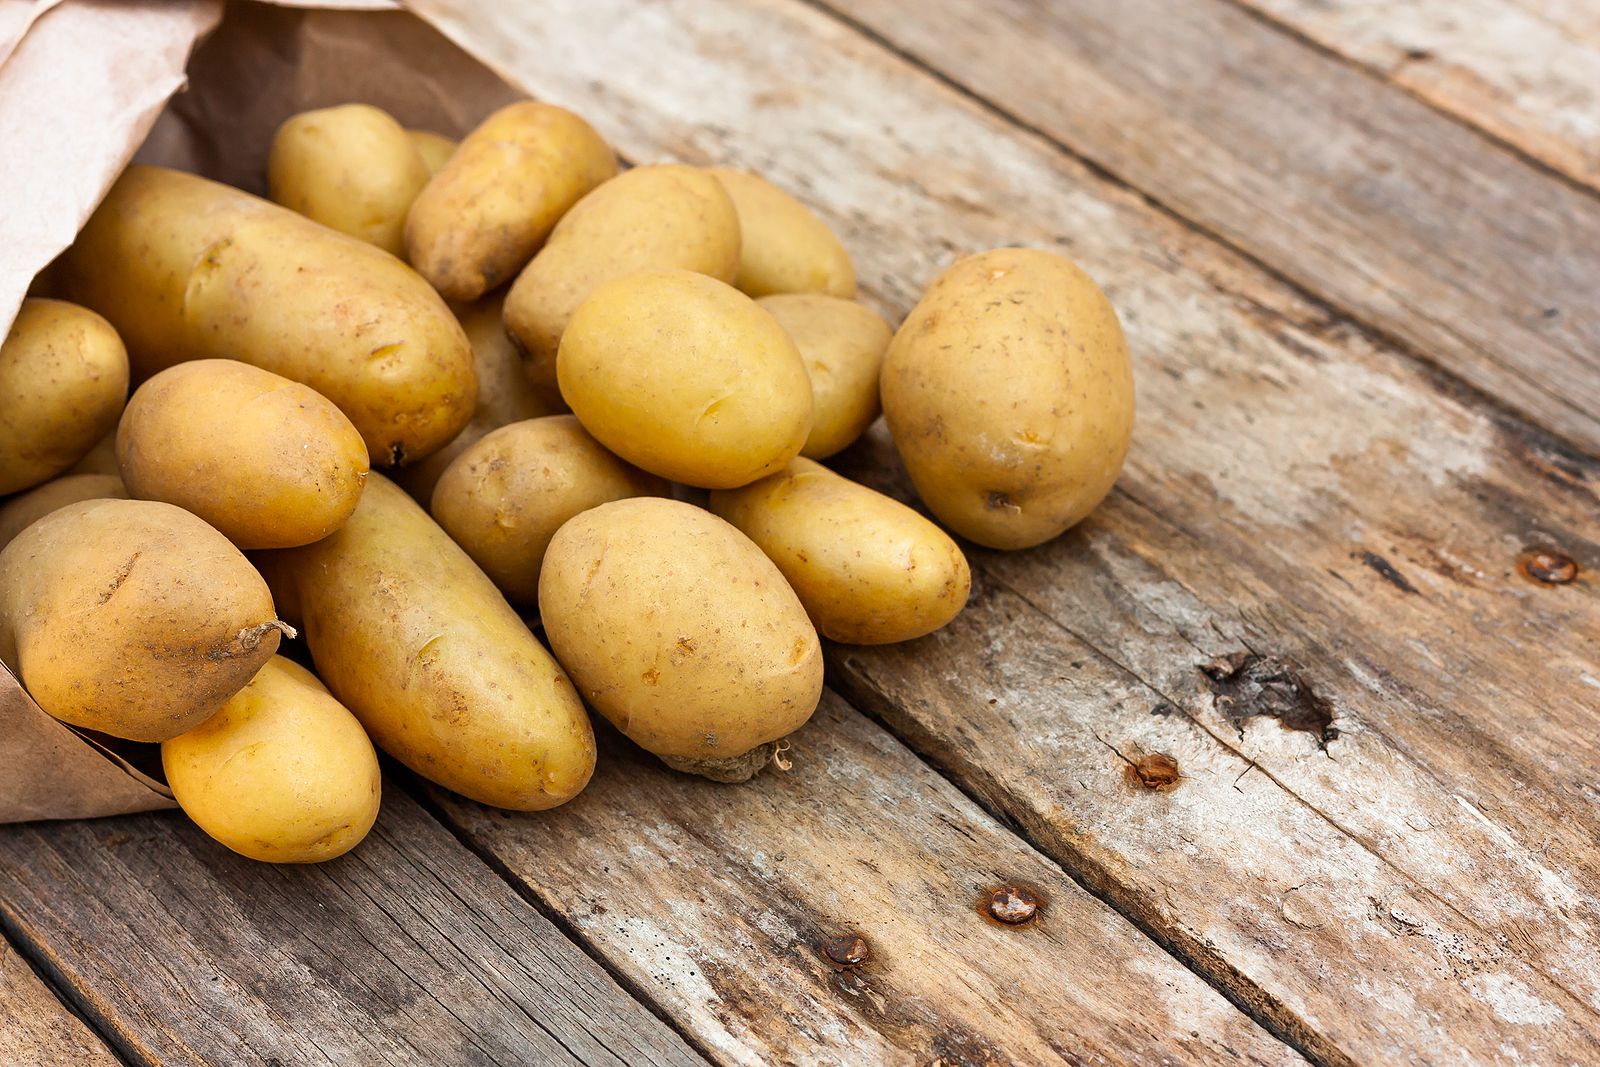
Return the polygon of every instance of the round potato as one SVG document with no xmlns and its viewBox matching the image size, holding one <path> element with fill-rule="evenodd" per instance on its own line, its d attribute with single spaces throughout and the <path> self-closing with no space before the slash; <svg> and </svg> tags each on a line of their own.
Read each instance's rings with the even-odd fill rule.
<svg viewBox="0 0 1600 1067">
<path fill-rule="evenodd" d="M 430 177 L 430 171 L 408 133 L 386 112 L 365 104 L 352 104 L 304 112 L 291 117 L 279 127 L 271 146 L 268 162 L 268 187 L 270 199 L 324 225 L 399 256 L 405 253 L 403 234 L 408 209 Z"/>
<path fill-rule="evenodd" d="M 418 129 L 413 129 L 406 131 L 414 147 L 423 160 L 430 177 L 438 172 L 453 153 L 457 146 L 456 142 L 435 132 Z"/>
<path fill-rule="evenodd" d="M 163 500 L 199 515 L 242 549 L 293 547 L 323 538 L 343 524 L 355 508 L 368 474 L 368 457 L 360 434 L 336 406 L 310 388 L 264 370 L 231 360 L 199 360 L 166 369 L 143 384 L 133 395 L 117 430 L 117 455 L 124 482 L 133 498 Z"/>
<path fill-rule="evenodd" d="M 678 768 L 728 780 L 748 777 L 767 763 L 774 743 L 805 724 L 820 700 L 824 669 L 818 637 L 793 590 L 759 548 L 724 521 L 690 504 L 655 497 L 608 502 L 563 524 L 550 544 L 538 587 L 542 617 L 551 646 L 590 704 L 635 742 Z"/>
<path fill-rule="evenodd" d="M 32 523 L 63 506 L 81 501 L 99 499 L 128 499 L 128 493 L 120 478 L 113 474 L 74 474 L 62 476 L 17 496 L 0 505 L 0 549 L 7 544 Z"/>
<path fill-rule="evenodd" d="M 671 164 L 636 167 L 601 185 L 576 205 L 555 228 L 549 240 L 512 285 L 505 304 L 505 326 L 528 359 L 527 373 L 536 385 L 554 386 L 559 341 L 577 307 L 600 284 L 643 269 L 684 269 L 732 283 L 738 269 L 740 241 L 738 217 L 731 200 L 716 179 L 694 168 Z"/>
<path fill-rule="evenodd" d="M 893 439 L 921 498 L 944 524 L 977 543 L 1000 549 L 1023 549 L 1053 538 L 1086 516 L 1111 491 L 1129 447 L 1134 413 L 1134 384 L 1126 341 L 1111 304 L 1087 274 L 1066 259 L 1037 249 L 1000 249 L 960 259 L 936 280 L 896 333 L 885 356 L 881 379 L 882 405 Z"/>
<path fill-rule="evenodd" d="M 813 459 L 822 459 L 841 451 L 860 437 L 880 413 L 878 384 L 883 356 L 893 332 L 880 315 L 858 303 L 823 294 L 797 293 L 762 297 L 756 302 L 775 318 L 794 342 L 810 376 L 814 405 L 813 426 L 800 454 Z"/>
<path fill-rule="evenodd" d="M 422 776 L 484 804 L 519 810 L 549 809 L 574 797 L 587 783 L 596 761 L 591 723 L 569 679 L 483 573 L 403 490 L 376 474 L 371 477 L 353 516 L 336 534 L 309 546 L 263 554 L 263 569 L 280 600 L 302 620 L 317 672 L 335 696 L 356 715 L 377 745 Z"/>
<path fill-rule="evenodd" d="M 851 299 L 856 293 L 856 280 L 851 258 L 835 234 L 803 203 L 754 173 L 713 167 L 709 171 L 724 186 L 736 206 L 742 235 L 741 250 L 736 286 L 754 298 L 779 293 L 814 292 Z"/>
<path fill-rule="evenodd" d="M 464 138 L 413 204 L 406 223 L 405 244 L 410 261 L 448 300 L 473 301 L 516 274 L 538 249 L 561 217 L 591 190 L 617 173 L 617 161 L 610 147 L 585 121 L 570 111 L 544 103 L 523 101 L 498 109 Z"/>
<path fill-rule="evenodd" d="M 950 537 L 916 511 L 872 489 L 849 480 L 806 458 L 796 458 L 782 471 L 743 488 L 712 492 L 711 510 L 737 528 L 763 550 L 790 583 L 821 635 L 846 644 L 882 644 L 914 639 L 942 627 L 958 614 L 970 594 L 970 570 L 964 554 Z"/>
<path fill-rule="evenodd" d="M 376 754 L 360 723 L 311 673 L 289 660 L 274 655 L 242 690 L 201 725 L 161 744 L 161 760 L 166 779 L 180 808 L 206 833 L 231 850 L 254 860 L 279 863 L 315 863 L 341 856 L 363 840 L 378 816 L 382 780 Z"/>
<path fill-rule="evenodd" d="M 558 415 L 514 423 L 494 430 L 463 452 L 441 477 L 432 497 L 432 516 L 479 565 L 513 604 L 533 605 L 537 601 L 538 578 L 548 544 L 560 526 L 575 515 L 606 502 L 630 497 L 669 494 L 668 483 L 622 462 L 593 439 L 572 415 Z"/>
<path fill-rule="evenodd" d="M 71 724 L 138 741 L 162 741 L 196 727 L 246 684 L 277 649 L 281 631 L 293 632 L 276 618 L 266 583 L 235 546 L 200 519 L 172 505 L 150 501 L 100 499 L 65 505 L 29 525 L 0 552 L 0 656 L 44 711 Z"/>
<path fill-rule="evenodd" d="M 64 258 L 60 277 L 69 294 L 108 317 L 126 342 L 136 377 L 144 378 L 180 362 L 209 358 L 237 359 L 310 386 L 337 405 L 361 433 L 374 464 L 387 465 L 418 459 L 448 442 L 468 423 L 477 390 L 471 351 L 461 327 L 437 293 L 399 259 L 271 203 L 209 180 L 157 167 L 134 165 L 125 170 Z"/>
<path fill-rule="evenodd" d="M 640 468 L 685 484 L 708 488 L 735 488 L 779 469 L 803 446 L 813 422 L 810 382 L 797 348 L 773 317 L 731 286 L 698 273 L 679 271 L 641 271 L 599 286 L 574 314 L 559 346 L 558 377 L 562 395 L 587 430 L 609 449 Z"/>
<path fill-rule="evenodd" d="M 39 484 L 64 471 L 87 454 L 115 425 L 127 396 L 130 369 L 123 344 L 109 322 L 88 309 L 58 300 L 26 298 L 0 350 L 0 496 Z"/>
</svg>

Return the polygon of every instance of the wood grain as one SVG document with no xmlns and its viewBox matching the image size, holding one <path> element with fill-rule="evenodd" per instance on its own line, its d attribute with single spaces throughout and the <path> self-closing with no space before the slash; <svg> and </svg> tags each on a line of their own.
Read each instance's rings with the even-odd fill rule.
<svg viewBox="0 0 1600 1067">
<path fill-rule="evenodd" d="M 704 1061 L 399 790 L 389 788 L 378 826 L 358 851 L 316 867 L 276 867 L 236 858 L 175 814 L 9 827 L 0 836 L 0 912 L 8 929 L 61 983 L 129 1061 L 162 1065 L 273 1062 L 288 1064 L 696 1064 Z"/>
<path fill-rule="evenodd" d="M 50 990 L 7 941 L 0 937 L 0 1062 L 12 1067 L 57 1067 L 64 1064 L 81 1065 L 85 1067 L 117 1067 L 118 1059 Z"/>
<path fill-rule="evenodd" d="M 879 728 L 829 693 L 815 719 L 793 738 L 793 767 L 732 788 L 673 773 L 608 730 L 596 779 L 574 803 L 542 817 L 500 812 L 439 792 L 446 815 L 577 930 L 615 968 L 659 998 L 663 1008 L 706 1043 L 717 1062 L 732 1064 L 1292 1063 L 1303 1062 L 1040 855 L 1000 827 Z M 1047 901 L 1034 924 L 1010 929 L 980 914 L 986 892 L 1008 882 L 1023 882 Z M 869 957 L 857 967 L 838 967 L 823 955 L 830 939 L 863 937 Z"/>
</svg>

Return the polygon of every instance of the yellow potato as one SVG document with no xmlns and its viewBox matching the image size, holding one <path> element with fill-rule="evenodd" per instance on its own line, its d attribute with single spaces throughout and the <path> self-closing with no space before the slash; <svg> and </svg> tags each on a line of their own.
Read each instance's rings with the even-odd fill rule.
<svg viewBox="0 0 1600 1067">
<path fill-rule="evenodd" d="M 133 498 L 164 500 L 199 515 L 243 549 L 292 547 L 323 538 L 343 524 L 356 506 L 368 473 L 368 457 L 359 432 L 335 405 L 310 388 L 267 371 L 231 360 L 201 360 L 177 365 L 153 376 L 134 393 L 119 425 L 116 448 L 124 482 Z"/>
<path fill-rule="evenodd" d="M 684 502 L 644 497 L 607 503 L 578 515 L 562 526 L 549 546 L 539 584 L 541 614 L 551 646 L 590 704 L 628 737 L 676 767 L 730 780 L 754 774 L 768 760 L 772 744 L 800 727 L 814 711 L 822 694 L 823 666 L 818 637 L 793 590 L 759 548 L 721 519 Z"/>
<path fill-rule="evenodd" d="M 0 552 L 0 656 L 46 713 L 72 724 L 139 741 L 162 741 L 198 726 L 253 677 L 276 649 L 285 626 L 276 619 L 267 585 L 242 554 L 219 533 L 186 511 L 162 502 L 102 499 L 65 505 L 30 525 Z"/>
<path fill-rule="evenodd" d="M 414 147 L 421 157 L 430 176 L 437 173 L 455 150 L 457 146 L 456 142 L 435 132 L 418 129 L 412 129 L 407 131 Z"/>
<path fill-rule="evenodd" d="M 310 386 L 334 402 L 360 430 L 375 465 L 418 459 L 449 441 L 470 419 L 477 386 L 468 342 L 453 314 L 427 283 L 396 258 L 264 200 L 207 180 L 162 168 L 134 165 L 122 174 L 64 259 L 61 278 L 70 293 L 111 320 L 127 344 L 135 373 L 141 379 L 182 361 L 207 358 L 238 359 Z"/>
<path fill-rule="evenodd" d="M 77 463 L 114 427 L 127 397 L 129 374 L 127 354 L 115 330 L 104 318 L 85 308 L 57 300 L 26 298 L 0 349 L 0 496 L 44 482 Z"/>
<path fill-rule="evenodd" d="M 970 590 L 970 571 L 963 553 L 951 538 L 916 511 L 872 489 L 849 480 L 808 459 L 796 458 L 782 471 L 743 488 L 712 492 L 710 509 L 744 533 L 769 556 L 793 588 L 821 634 L 833 640 L 853 644 L 881 644 L 916 639 L 945 625 L 961 611 Z"/>
<path fill-rule="evenodd" d="M 782 293 L 815 292 L 849 299 L 856 295 L 856 280 L 850 257 L 835 233 L 803 203 L 754 173 L 722 168 L 708 169 L 726 189 L 736 206 L 742 234 L 742 250 L 735 286 L 753 297 Z"/>
<path fill-rule="evenodd" d="M 92 474 L 107 474 L 115 476 L 120 480 L 120 469 L 117 462 L 115 450 L 116 430 L 114 424 L 112 430 L 103 437 L 80 459 L 63 473 L 69 475 Z"/>
<path fill-rule="evenodd" d="M 596 442 L 572 415 L 557 415 L 514 423 L 492 431 L 460 455 L 443 474 L 432 496 L 431 515 L 490 577 L 512 603 L 532 605 L 537 601 L 538 578 L 546 550 L 557 529 L 571 517 L 608 501 L 647 495 L 667 496 L 670 486 L 663 480 L 624 463 Z"/>
<path fill-rule="evenodd" d="M 263 569 L 280 599 L 303 620 L 305 636 L 320 677 L 362 723 L 376 744 L 422 776 L 475 800 L 502 808 L 535 810 L 553 807 L 574 797 L 588 781 L 596 759 L 593 734 L 583 706 L 565 674 L 478 567 L 400 488 L 373 474 L 352 517 L 337 533 L 312 545 L 265 554 Z"/>
<path fill-rule="evenodd" d="M 756 303 L 773 315 L 795 343 L 810 376 L 814 405 L 813 427 L 800 454 L 813 459 L 827 458 L 847 447 L 862 435 L 880 413 L 878 383 L 883 355 L 891 338 L 891 329 L 877 313 L 857 303 L 823 294 L 797 293 L 761 297 Z"/>
<path fill-rule="evenodd" d="M 590 191 L 617 173 L 616 156 L 598 133 L 573 112 L 548 104 L 524 101 L 498 109 L 467 135 L 416 199 L 406 223 L 405 242 L 409 260 L 449 300 L 473 301 L 515 275 L 540 247 L 562 216 Z"/>
<path fill-rule="evenodd" d="M 643 269 L 684 269 L 731 282 L 738 270 L 740 240 L 738 216 L 730 199 L 717 180 L 694 168 L 670 164 L 636 167 L 603 184 L 578 203 L 556 227 L 549 240 L 513 283 L 505 303 L 505 326 L 528 359 L 528 374 L 535 385 L 555 385 L 558 344 L 570 318 L 591 291 L 604 283 Z"/>
<path fill-rule="evenodd" d="M 254 860 L 279 863 L 315 863 L 338 857 L 360 843 L 375 822 L 380 803 L 381 777 L 376 754 L 360 723 L 310 672 L 289 660 L 274 655 L 250 682 L 201 725 L 161 744 L 163 770 L 179 807 L 205 832 L 231 850 Z"/>
<path fill-rule="evenodd" d="M 936 280 L 899 329 L 885 356 L 880 385 L 883 408 L 892 436 L 920 497 L 942 522 L 974 542 L 1000 549 L 1026 548 L 1053 538 L 1086 516 L 1110 491 L 1129 447 L 1134 413 L 1134 387 L 1128 349 L 1113 307 L 1088 275 L 1066 259 L 1041 250 L 1002 249 L 962 258 Z"/>
<path fill-rule="evenodd" d="M 407 132 L 386 112 L 365 104 L 351 104 L 300 113 L 283 122 L 273 140 L 268 161 L 268 187 L 270 199 L 313 220 L 398 256 L 405 254 L 403 234 L 407 211 L 432 174 Z"/>
<path fill-rule="evenodd" d="M 691 485 L 713 489 L 740 486 L 781 468 L 803 446 L 812 423 L 812 389 L 799 353 L 776 319 L 731 286 L 704 275 L 681 271 L 640 271 L 597 287 L 574 315 L 559 347 L 558 376 L 562 395 L 588 431 L 611 451 L 644 470 Z"/>
<path fill-rule="evenodd" d="M 63 506 L 85 500 L 104 499 L 128 499 L 128 494 L 120 478 L 113 474 L 71 474 L 55 479 L 17 496 L 0 505 L 0 549 L 7 544 L 32 523 Z"/>
</svg>

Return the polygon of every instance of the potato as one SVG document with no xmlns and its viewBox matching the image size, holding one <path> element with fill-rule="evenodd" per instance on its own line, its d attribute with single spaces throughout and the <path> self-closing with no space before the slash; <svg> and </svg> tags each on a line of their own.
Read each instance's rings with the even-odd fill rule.
<svg viewBox="0 0 1600 1067">
<path fill-rule="evenodd" d="M 708 169 L 725 188 L 736 206 L 742 235 L 740 262 L 735 285 L 753 298 L 779 293 L 815 292 L 852 299 L 857 291 L 854 270 L 846 249 L 825 223 L 801 202 L 754 173 L 722 168 Z"/>
<path fill-rule="evenodd" d="M 564 523 L 549 546 L 539 584 L 540 611 L 551 646 L 590 704 L 630 738 L 674 767 L 725 780 L 743 780 L 765 765 L 777 741 L 800 727 L 814 711 L 822 694 L 823 666 L 818 638 L 793 590 L 757 547 L 727 523 L 687 503 L 657 498 L 638 498 L 603 504 Z"/>
<path fill-rule="evenodd" d="M 114 424 L 112 429 L 93 446 L 87 453 L 64 472 L 65 475 L 95 474 L 108 474 L 116 477 L 120 480 L 120 473 L 115 450 L 116 428 Z"/>
<path fill-rule="evenodd" d="M 525 101 L 498 109 L 467 135 L 417 198 L 406 221 L 405 244 L 409 260 L 447 299 L 473 301 L 515 275 L 541 246 L 561 217 L 590 191 L 617 173 L 617 161 L 610 147 L 585 121 L 571 112 L 549 104 Z"/>
<path fill-rule="evenodd" d="M 127 354 L 115 330 L 104 318 L 85 308 L 58 300 L 26 298 L 0 349 L 0 496 L 36 485 L 64 471 L 87 454 L 101 437 L 113 430 L 127 396 L 129 373 Z"/>
<path fill-rule="evenodd" d="M 17 496 L 0 505 L 0 549 L 35 521 L 68 504 L 97 499 L 128 499 L 128 492 L 117 475 L 78 474 L 62 476 Z"/>
<path fill-rule="evenodd" d="M 799 293 L 764 296 L 756 302 L 779 322 L 798 348 L 810 377 L 814 404 L 813 427 L 800 454 L 820 460 L 841 451 L 860 437 L 880 413 L 878 382 L 883 354 L 891 337 L 891 329 L 878 314 L 860 304 L 823 294 Z"/>
<path fill-rule="evenodd" d="M 949 268 L 933 284 L 896 333 L 885 356 L 880 383 L 884 411 L 892 436 L 918 493 L 936 517 L 962 536 L 992 548 L 1023 549 L 1053 538 L 1083 518 L 1106 496 L 1116 479 L 1129 446 L 1134 412 L 1134 388 L 1128 349 L 1114 310 L 1096 284 L 1069 260 L 1041 250 L 1000 249 L 964 258 Z"/>
<path fill-rule="evenodd" d="M 127 344 L 135 373 L 141 379 L 182 361 L 207 358 L 235 358 L 310 386 L 336 404 L 361 432 L 374 463 L 384 465 L 420 458 L 454 438 L 471 416 L 477 386 L 467 339 L 449 309 L 427 283 L 396 258 L 271 203 L 205 179 L 156 167 L 134 165 L 124 172 L 66 255 L 60 277 L 72 295 L 110 318 Z"/>
<path fill-rule="evenodd" d="M 352 518 L 334 535 L 308 546 L 264 554 L 263 568 L 276 592 L 302 620 L 317 672 L 337 698 L 353 711 L 378 746 L 426 778 L 484 804 L 520 810 L 546 809 L 570 800 L 588 782 L 596 757 L 590 722 L 567 676 L 469 557 L 398 486 L 374 474 Z"/>
<path fill-rule="evenodd" d="M 398 256 L 405 254 L 403 234 L 407 211 L 432 174 L 408 133 L 388 113 L 369 105 L 351 104 L 299 113 L 279 126 L 269 153 L 267 178 L 270 199 L 315 221 Z"/>
<path fill-rule="evenodd" d="M 636 496 L 669 494 L 667 482 L 624 463 L 594 440 L 572 415 L 557 415 L 514 423 L 494 430 L 462 453 L 441 476 L 432 498 L 431 515 L 478 564 L 513 604 L 533 605 L 537 599 L 538 578 L 547 546 L 559 527 L 575 515 L 606 502 Z"/>
<path fill-rule="evenodd" d="M 360 843 L 375 822 L 380 804 L 381 776 L 376 754 L 360 723 L 311 673 L 289 660 L 274 655 L 239 693 L 201 725 L 161 744 L 161 759 L 166 778 L 181 809 L 206 833 L 231 850 L 254 860 L 279 863 L 315 863 L 338 857 Z"/>
<path fill-rule="evenodd" d="M 421 157 L 430 176 L 437 173 L 455 150 L 457 146 L 456 142 L 435 132 L 418 129 L 413 129 L 406 131 L 414 147 Z"/>
<path fill-rule="evenodd" d="M 201 360 L 173 366 L 149 379 L 134 394 L 119 425 L 116 449 L 124 483 L 134 498 L 162 500 L 194 512 L 244 549 L 293 547 L 323 538 L 343 524 L 355 507 L 368 474 L 368 457 L 360 434 L 336 406 L 310 388 L 262 369 L 230 360 Z"/>
<path fill-rule="evenodd" d="M 276 618 L 266 583 L 239 551 L 207 523 L 174 505 L 150 501 L 99 499 L 65 505 L 30 525 L 0 552 L 0 656 L 45 711 L 67 723 L 138 741 L 162 741 L 198 726 L 246 684 L 277 649 L 281 631 L 293 632 Z"/>
<path fill-rule="evenodd" d="M 555 385 L 558 344 L 570 318 L 589 293 L 603 283 L 643 269 L 685 269 L 731 283 L 739 267 L 739 219 L 730 198 L 716 180 L 695 168 L 670 164 L 636 167 L 603 184 L 578 203 L 556 227 L 545 247 L 535 256 L 510 289 L 505 306 L 505 326 L 528 359 L 528 375 L 536 385 Z"/>
<path fill-rule="evenodd" d="M 812 425 L 812 390 L 798 350 L 774 318 L 731 286 L 701 274 L 681 270 L 638 272 L 599 286 L 575 313 L 559 347 L 558 377 L 562 395 L 587 430 L 611 451 L 644 470 L 693 486 L 720 488 L 740 486 L 781 468 L 803 446 Z"/>
<path fill-rule="evenodd" d="M 795 458 L 784 470 L 743 488 L 712 492 L 710 509 L 742 532 L 765 552 L 792 586 L 819 632 L 832 640 L 853 644 L 882 644 L 914 639 L 942 627 L 957 615 L 967 600 L 971 584 L 968 564 L 959 547 L 939 528 L 912 509 L 872 489 L 849 480 L 806 458 Z"/>
</svg>

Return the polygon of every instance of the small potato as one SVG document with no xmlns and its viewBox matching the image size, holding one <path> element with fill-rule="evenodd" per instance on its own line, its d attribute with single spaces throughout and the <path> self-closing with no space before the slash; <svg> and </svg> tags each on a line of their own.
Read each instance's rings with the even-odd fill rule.
<svg viewBox="0 0 1600 1067">
<path fill-rule="evenodd" d="M 356 506 L 368 473 L 368 457 L 360 434 L 336 406 L 310 388 L 258 368 L 231 360 L 200 360 L 171 367 L 148 380 L 134 394 L 118 427 L 117 455 L 124 482 L 133 498 L 164 500 L 199 515 L 242 549 L 293 547 L 323 538 L 343 524 Z"/>
<path fill-rule="evenodd" d="M 405 242 L 408 259 L 448 300 L 473 301 L 515 275 L 542 245 L 560 219 L 587 193 L 617 173 L 617 161 L 610 147 L 582 118 L 560 107 L 525 100 L 497 110 L 467 135 L 416 199 L 406 223 Z"/>
<path fill-rule="evenodd" d="M 851 258 L 835 234 L 803 203 L 754 173 L 722 168 L 708 169 L 725 188 L 736 206 L 742 235 L 742 251 L 735 285 L 753 298 L 779 293 L 816 292 L 847 299 L 856 296 L 856 280 Z"/>
<path fill-rule="evenodd" d="M 822 694 L 823 666 L 818 637 L 793 590 L 759 548 L 724 521 L 689 504 L 655 497 L 610 502 L 576 516 L 559 529 L 549 548 L 538 588 L 542 617 L 551 646 L 592 706 L 635 742 L 677 768 L 731 781 L 751 776 L 768 761 L 772 744 L 800 727 L 814 711 Z"/>
<path fill-rule="evenodd" d="M 814 405 L 813 427 L 800 454 L 813 459 L 823 459 L 844 449 L 860 437 L 880 413 L 878 383 L 883 355 L 893 332 L 878 314 L 860 304 L 823 294 L 797 293 L 762 297 L 756 302 L 777 320 L 797 346 L 810 376 Z"/>
<path fill-rule="evenodd" d="M 15 497 L 0 505 L 0 549 L 5 546 L 32 523 L 63 506 L 81 501 L 99 499 L 128 499 L 128 494 L 118 475 L 90 474 L 75 474 L 62 476 Z"/>
<path fill-rule="evenodd" d="M 970 590 L 970 568 L 960 548 L 940 529 L 912 509 L 872 489 L 849 480 L 808 459 L 796 458 L 782 471 L 743 488 L 711 493 L 711 510 L 744 533 L 766 553 L 794 589 L 821 635 L 848 644 L 881 644 L 916 639 L 945 625 L 962 610 Z"/>
<path fill-rule="evenodd" d="M 201 725 L 161 744 L 163 770 L 180 809 L 204 831 L 224 846 L 250 859 L 278 863 L 316 863 L 340 856 L 362 841 L 378 817 L 381 788 L 380 769 L 374 749 L 357 719 L 308 671 L 289 660 L 274 655 L 250 682 Z"/>
<path fill-rule="evenodd" d="M 797 348 L 773 317 L 729 285 L 698 273 L 679 271 L 641 271 L 597 287 L 574 315 L 559 347 L 558 376 L 562 395 L 589 432 L 617 455 L 643 469 L 678 482 L 708 488 L 735 488 L 779 469 L 803 446 L 812 424 L 812 389 Z"/>
<path fill-rule="evenodd" d="M 400 256 L 405 252 L 403 233 L 407 212 L 432 173 L 406 131 L 387 112 L 361 103 L 304 112 L 291 117 L 280 126 L 271 145 L 268 163 L 268 187 L 270 199 L 317 222 Z"/>
<path fill-rule="evenodd" d="M 438 172 L 458 146 L 456 142 L 435 132 L 418 129 L 410 129 L 407 133 L 428 170 L 430 177 Z"/>
<path fill-rule="evenodd" d="M 162 741 L 198 726 L 249 681 L 278 647 L 280 631 L 293 632 L 275 618 L 271 595 L 261 576 L 231 543 L 200 519 L 173 505 L 150 501 L 99 499 L 65 505 L 29 525 L 0 552 L 0 656 L 44 711 L 70 724 L 138 741 Z"/>
<path fill-rule="evenodd" d="M 963 258 L 940 275 L 898 330 L 885 356 L 880 385 L 884 411 L 892 436 L 922 501 L 950 528 L 977 543 L 1000 549 L 1027 548 L 1053 538 L 1085 517 L 1111 491 L 1129 446 L 1134 416 L 1134 384 L 1126 341 L 1111 304 L 1090 277 L 1067 259 L 1036 249 L 1001 249 Z"/>
<path fill-rule="evenodd" d="M 479 565 L 513 604 L 533 605 L 537 601 L 538 578 L 547 546 L 559 527 L 575 515 L 609 501 L 638 496 L 669 494 L 668 483 L 622 462 L 593 439 L 572 415 L 558 415 L 514 423 L 494 430 L 463 452 L 441 477 L 433 494 L 431 510 L 435 519 Z"/>
<path fill-rule="evenodd" d="M 103 437 L 81 458 L 64 472 L 68 475 L 91 474 L 107 474 L 115 476 L 120 480 L 120 469 L 117 462 L 115 449 L 116 429 L 114 424 L 112 429 Z"/>
<path fill-rule="evenodd" d="M 558 344 L 571 317 L 590 292 L 604 283 L 643 269 L 683 269 L 732 283 L 738 269 L 740 241 L 738 217 L 731 199 L 715 179 L 695 168 L 670 164 L 636 167 L 603 184 L 578 203 L 556 227 L 549 240 L 512 285 L 505 304 L 505 326 L 528 359 L 527 373 L 536 385 L 555 385 Z"/>
<path fill-rule="evenodd" d="M 119 336 L 108 321 L 86 308 L 58 300 L 26 298 L 0 349 L 0 496 L 42 483 L 72 466 L 90 451 L 99 439 L 114 429 L 128 394 L 129 370 L 127 355 Z"/>
</svg>

